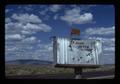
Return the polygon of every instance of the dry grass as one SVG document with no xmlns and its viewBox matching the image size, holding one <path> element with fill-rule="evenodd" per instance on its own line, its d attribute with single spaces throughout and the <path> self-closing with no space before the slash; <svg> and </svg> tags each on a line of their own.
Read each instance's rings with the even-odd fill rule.
<svg viewBox="0 0 120 84">
<path fill-rule="evenodd" d="M 56 68 L 53 66 L 47 66 L 33 65 L 7 65 L 6 64 L 5 69 L 6 76 L 17 75 L 30 75 L 45 74 L 61 74 L 59 73 L 65 74 L 63 73 L 73 74 L 74 73 L 74 69 L 70 68 Z M 83 69 L 83 72 L 96 71 L 106 71 L 113 70 L 116 68 L 114 66 L 110 66 L 108 67 L 104 66 L 99 68 L 93 69 Z"/>
</svg>

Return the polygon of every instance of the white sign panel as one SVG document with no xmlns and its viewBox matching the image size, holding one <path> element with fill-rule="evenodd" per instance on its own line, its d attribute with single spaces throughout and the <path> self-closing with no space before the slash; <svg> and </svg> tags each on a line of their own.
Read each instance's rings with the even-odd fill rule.
<svg viewBox="0 0 120 84">
<path fill-rule="evenodd" d="M 54 60 L 56 64 L 84 64 L 99 65 L 99 56 L 103 55 L 102 54 L 102 46 L 101 42 L 97 40 L 98 41 L 94 40 L 77 40 L 73 39 L 72 42 L 70 39 L 66 38 L 56 38 L 54 41 L 54 47 L 53 45 L 54 53 Z"/>
</svg>

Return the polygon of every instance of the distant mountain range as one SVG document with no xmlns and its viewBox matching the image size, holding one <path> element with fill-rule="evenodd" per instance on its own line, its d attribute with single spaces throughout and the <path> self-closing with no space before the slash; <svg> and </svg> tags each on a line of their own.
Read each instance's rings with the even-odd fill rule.
<svg viewBox="0 0 120 84">
<path fill-rule="evenodd" d="M 34 65 L 48 65 L 53 64 L 53 61 L 47 61 L 41 60 L 27 59 L 22 59 L 18 60 L 6 61 L 5 64 L 20 64 L 23 65 L 21 64 Z M 104 64 L 104 66 L 116 66 L 113 64 Z"/>
<path fill-rule="evenodd" d="M 52 64 L 54 62 L 50 61 L 46 61 L 40 60 L 26 59 L 24 60 L 22 59 L 19 60 L 7 61 L 6 60 L 5 64 L 22 64 L 35 65 L 48 64 Z"/>
</svg>

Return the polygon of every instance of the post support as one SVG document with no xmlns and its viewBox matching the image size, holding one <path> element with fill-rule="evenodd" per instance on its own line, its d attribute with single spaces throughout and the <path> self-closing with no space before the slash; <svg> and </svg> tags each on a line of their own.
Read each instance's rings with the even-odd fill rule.
<svg viewBox="0 0 120 84">
<path fill-rule="evenodd" d="M 80 68 L 76 67 L 74 68 L 75 78 L 76 79 L 82 79 L 82 68 L 78 67 Z"/>
</svg>

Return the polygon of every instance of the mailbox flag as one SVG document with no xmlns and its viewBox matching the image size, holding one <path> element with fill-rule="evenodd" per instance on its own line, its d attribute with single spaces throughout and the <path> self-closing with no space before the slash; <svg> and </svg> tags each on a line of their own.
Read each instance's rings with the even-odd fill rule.
<svg viewBox="0 0 120 84">
<path fill-rule="evenodd" d="M 71 30 L 71 35 L 74 35 L 72 34 L 76 35 L 80 35 L 80 30 L 79 29 L 75 29 L 75 28 Z"/>
</svg>

